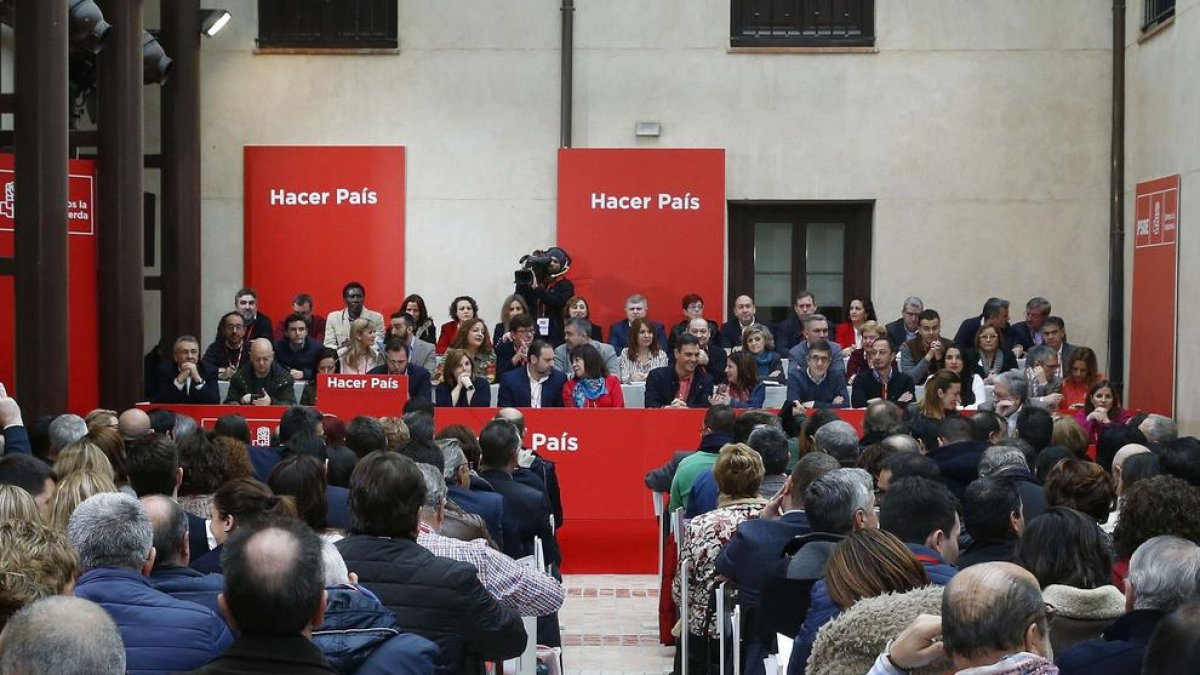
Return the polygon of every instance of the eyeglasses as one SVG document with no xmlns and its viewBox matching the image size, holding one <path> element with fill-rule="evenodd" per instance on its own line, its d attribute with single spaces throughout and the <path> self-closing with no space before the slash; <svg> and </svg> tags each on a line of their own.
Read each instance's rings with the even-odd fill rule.
<svg viewBox="0 0 1200 675">
<path fill-rule="evenodd" d="M 698 311 L 704 308 L 704 303 L 692 303 L 687 306 L 688 310 Z"/>
</svg>

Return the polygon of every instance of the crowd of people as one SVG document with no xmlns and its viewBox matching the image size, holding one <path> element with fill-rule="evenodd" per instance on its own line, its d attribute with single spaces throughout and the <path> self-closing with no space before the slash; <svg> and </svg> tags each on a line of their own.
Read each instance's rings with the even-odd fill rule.
<svg viewBox="0 0 1200 675">
<path fill-rule="evenodd" d="M 0 673 L 75 675 L 175 673 L 483 674 L 487 664 L 524 655 L 531 637 L 550 648 L 561 644 L 557 616 L 564 600 L 555 530 L 563 519 L 555 466 L 525 449 L 522 413 L 507 408 L 478 430 L 451 424 L 435 434 L 434 407 L 425 399 L 412 399 L 402 417 L 340 419 L 297 404 L 284 411 L 271 447 L 251 446 L 246 419 L 236 414 L 220 418 L 212 430 L 199 429 L 193 417 L 161 409 L 97 410 L 84 417 L 70 414 L 39 418 L 27 428 L 17 402 L 0 388 L 0 419 L 4 442 L 0 477 Z M 526 629 L 526 618 L 535 620 L 536 636 Z"/>
<path fill-rule="evenodd" d="M 723 404 L 708 408 L 698 449 L 679 453 L 644 478 L 647 488 L 669 495 L 668 509 L 684 513 L 675 562 L 665 567 L 662 616 L 679 618 L 659 625 L 664 642 L 689 641 L 689 672 L 714 672 L 740 653 L 742 673 L 764 675 L 779 660 L 778 635 L 793 642 L 787 657 L 788 675 L 846 673 L 921 673 L 1127 675 L 1195 672 L 1200 638 L 1200 439 L 1179 436 L 1175 420 L 1156 414 L 1135 414 L 1126 423 L 1105 425 L 1092 445 L 1076 420 L 1033 405 L 1021 408 L 1013 426 L 994 410 L 959 414 L 946 404 L 944 417 L 923 427 L 891 400 L 876 399 L 867 406 L 861 433 L 828 410 L 737 411 Z M 723 583 L 742 610 L 741 650 L 722 644 L 716 598 Z"/>
</svg>

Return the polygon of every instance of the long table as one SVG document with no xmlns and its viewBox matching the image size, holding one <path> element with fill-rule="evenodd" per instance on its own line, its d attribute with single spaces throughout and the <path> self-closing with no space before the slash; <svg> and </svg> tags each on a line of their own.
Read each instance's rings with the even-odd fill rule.
<svg viewBox="0 0 1200 675">
<path fill-rule="evenodd" d="M 695 449 L 699 443 L 705 410 L 694 409 L 672 410 L 615 409 L 526 409 L 526 445 L 556 464 L 564 505 L 564 522 L 558 533 L 564 556 L 564 571 L 574 573 L 653 573 L 657 570 L 656 526 L 650 492 L 644 487 L 645 474 L 669 460 L 676 450 Z M 251 437 L 261 444 L 267 444 L 286 406 L 157 406 L 143 403 L 144 408 L 163 407 L 195 417 L 202 426 L 209 429 L 219 416 L 237 413 L 246 417 L 251 427 Z M 435 423 L 438 429 L 451 424 L 464 424 L 477 431 L 495 416 L 495 408 L 437 408 Z M 861 429 L 863 410 L 837 411 L 845 419 Z M 344 411 L 331 411 L 348 420 L 355 413 Z"/>
</svg>

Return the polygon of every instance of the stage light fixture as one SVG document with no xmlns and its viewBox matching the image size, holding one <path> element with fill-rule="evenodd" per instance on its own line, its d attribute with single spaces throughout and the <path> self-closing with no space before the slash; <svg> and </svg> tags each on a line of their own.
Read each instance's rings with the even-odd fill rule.
<svg viewBox="0 0 1200 675">
<path fill-rule="evenodd" d="M 162 84 L 167 81 L 172 62 L 156 39 L 147 31 L 143 31 L 143 84 Z"/>
<path fill-rule="evenodd" d="M 224 28 L 231 18 L 231 14 L 227 10 L 221 9 L 200 9 L 201 32 L 205 37 L 212 38 Z"/>
<path fill-rule="evenodd" d="M 70 40 L 72 45 L 97 54 L 102 48 L 112 27 L 104 20 L 103 13 L 93 0 L 68 0 Z"/>
</svg>

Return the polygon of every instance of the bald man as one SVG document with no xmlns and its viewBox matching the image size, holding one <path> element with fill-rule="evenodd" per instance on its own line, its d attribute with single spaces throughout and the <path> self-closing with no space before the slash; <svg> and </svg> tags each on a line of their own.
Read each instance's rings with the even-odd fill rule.
<svg viewBox="0 0 1200 675">
<path fill-rule="evenodd" d="M 143 438 L 152 433 L 151 420 L 146 412 L 137 408 L 131 408 L 121 413 L 118 419 L 118 429 L 123 439 L 127 442 Z"/>
<path fill-rule="evenodd" d="M 900 675 L 947 658 L 953 662 L 954 673 L 980 667 L 982 672 L 1056 674 L 1049 634 L 1050 609 L 1043 599 L 1037 579 L 1027 570 L 1007 562 L 990 562 L 975 565 L 958 573 L 944 589 L 941 618 L 922 614 L 906 628 L 877 660 L 867 675 Z"/>
<path fill-rule="evenodd" d="M 230 380 L 230 386 L 225 400 L 225 404 L 260 405 L 294 405 L 296 402 L 292 376 L 287 369 L 275 362 L 273 345 L 270 340 L 263 338 L 252 340 L 249 351 L 250 363 L 243 366 Z"/>
<path fill-rule="evenodd" d="M 720 329 L 718 339 L 721 346 L 728 349 L 740 348 L 742 344 L 742 333 L 745 328 L 756 323 L 766 326 L 774 333 L 776 329 L 773 324 L 759 319 L 756 314 L 756 306 L 752 297 L 748 295 L 740 295 L 735 298 L 733 310 L 733 318 L 729 319 Z"/>
<path fill-rule="evenodd" d="M 1119 497 L 1124 491 L 1122 476 L 1123 465 L 1128 458 L 1138 454 L 1148 453 L 1151 452 L 1148 447 L 1140 444 L 1127 444 L 1120 449 L 1114 456 L 1112 467 L 1112 474 L 1114 482 L 1116 495 Z"/>
<path fill-rule="evenodd" d="M 56 675 L 82 673 L 93 675 L 120 675 L 126 672 L 126 657 L 124 644 L 115 622 L 101 606 L 83 599 L 66 596 L 54 596 L 35 602 L 13 615 L 0 639 L 0 672 L 30 675 Z"/>
</svg>

